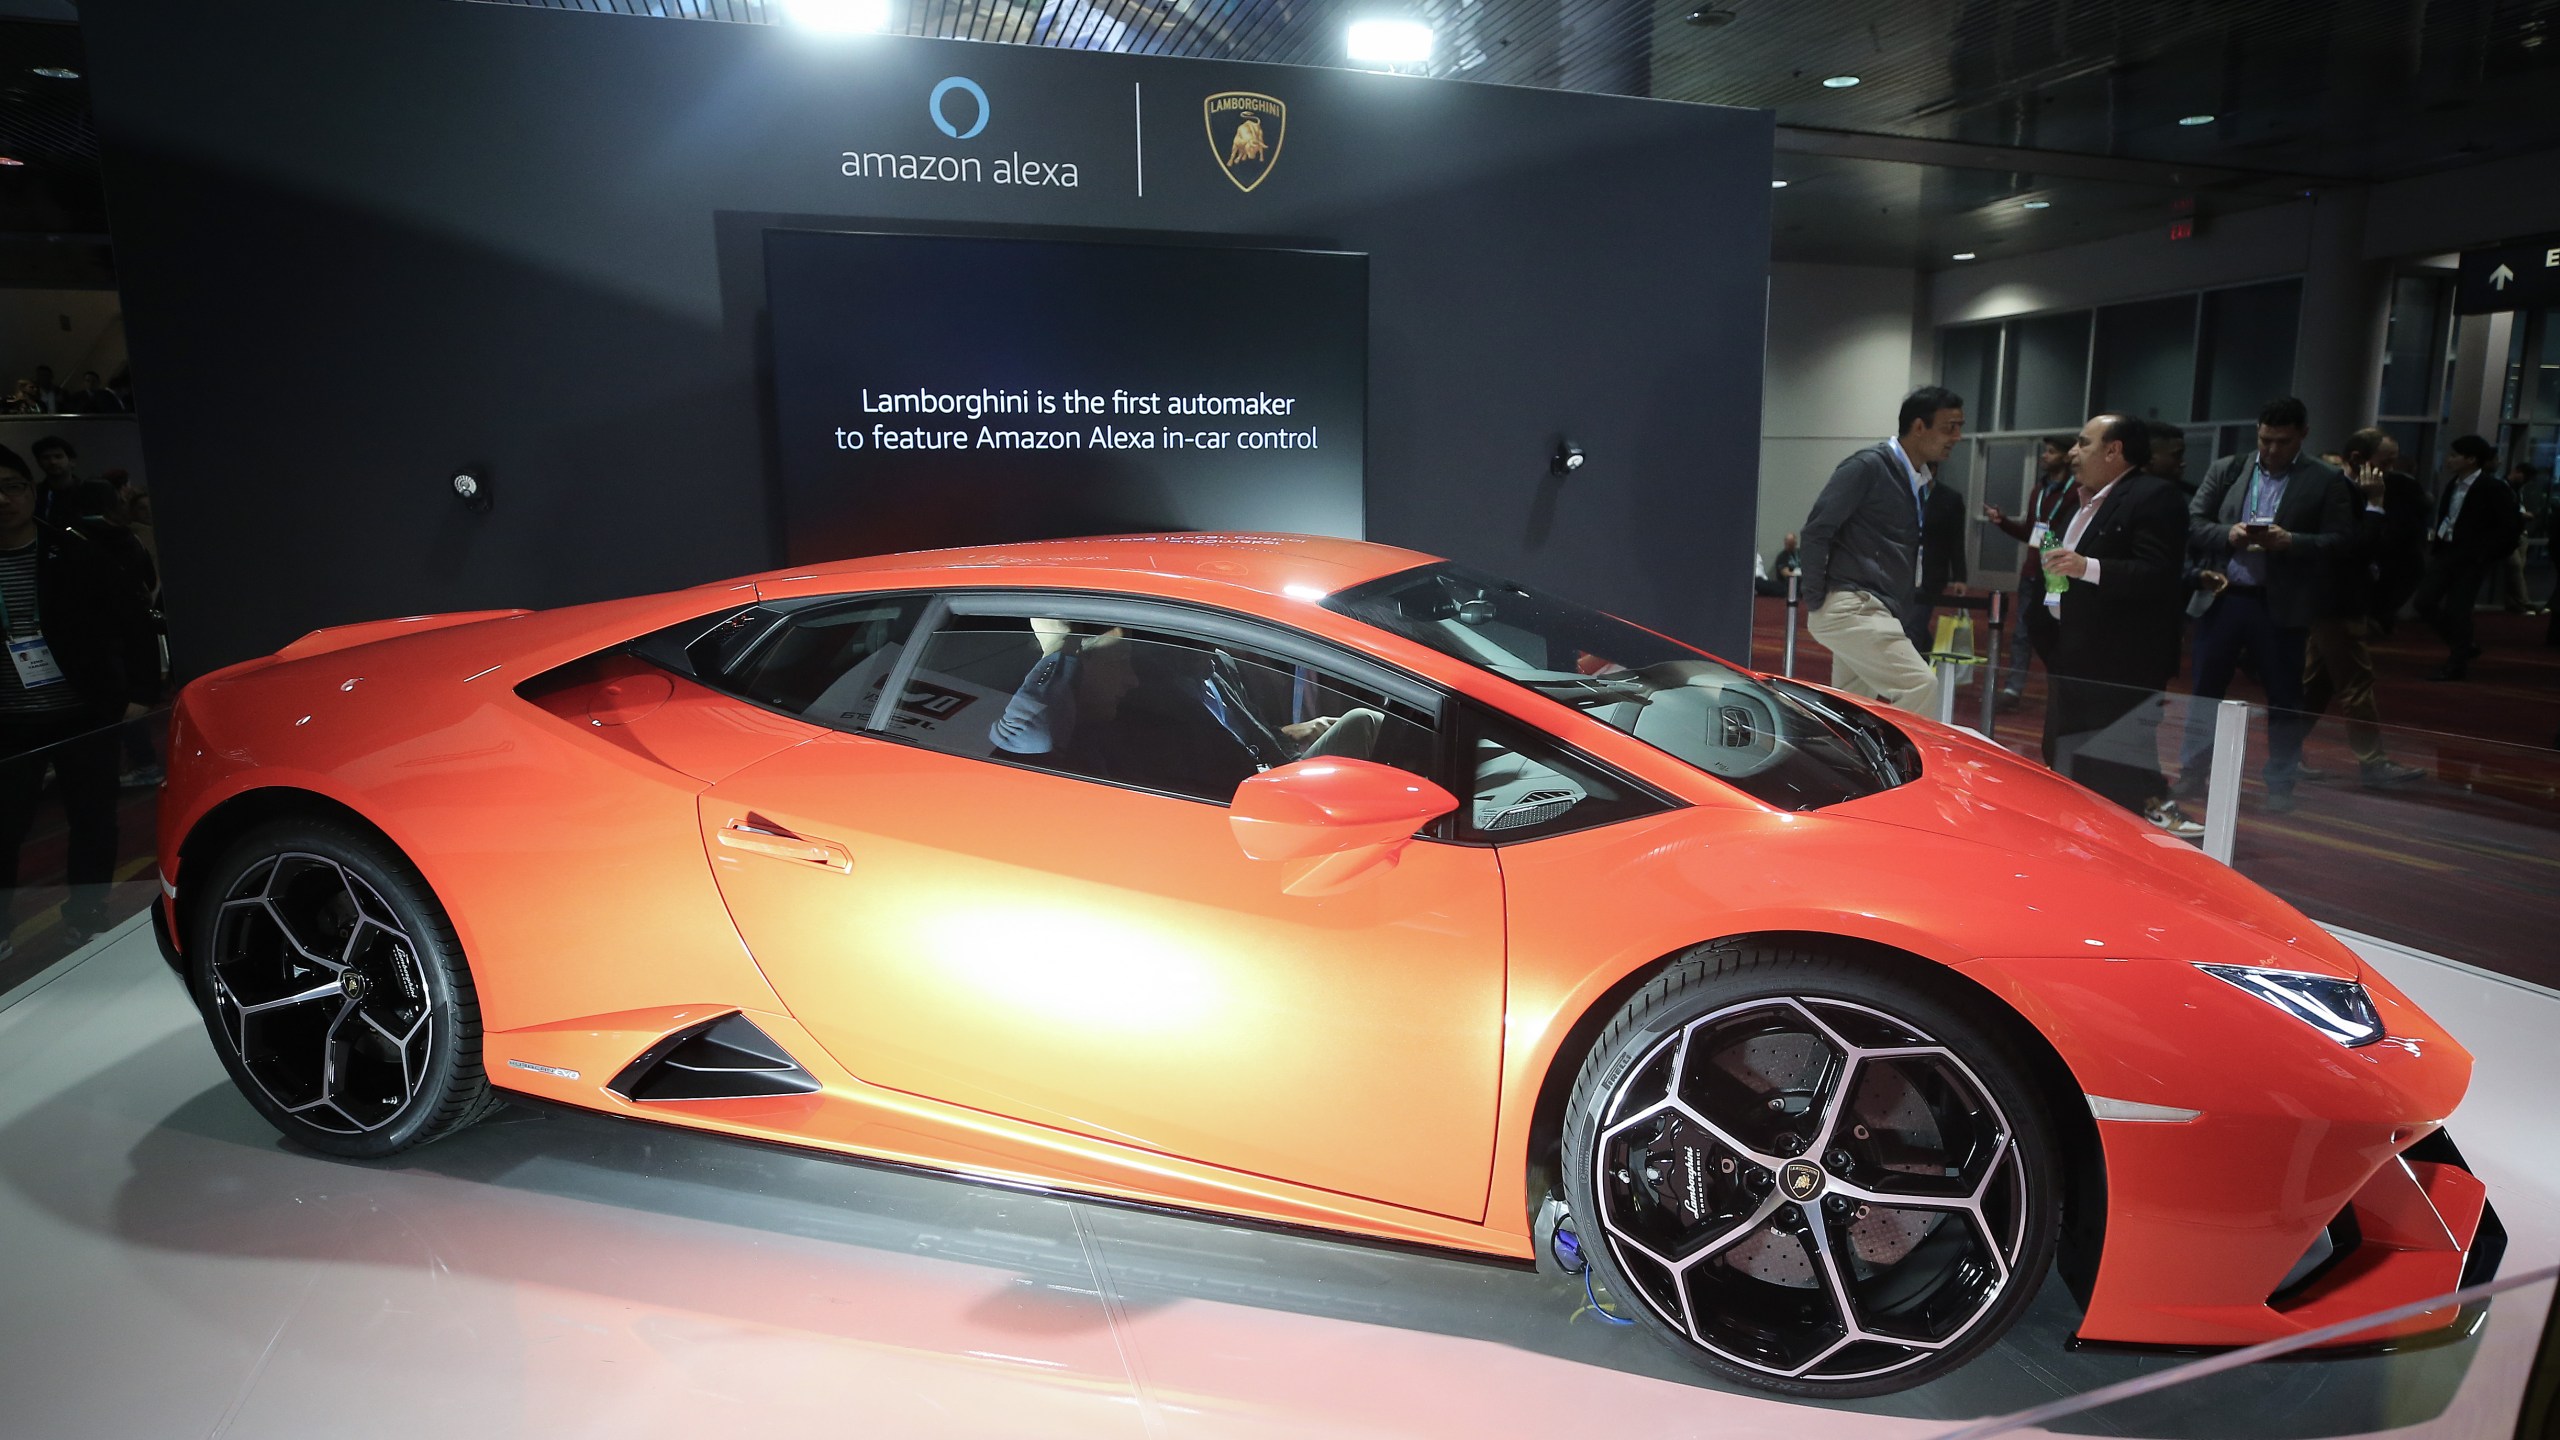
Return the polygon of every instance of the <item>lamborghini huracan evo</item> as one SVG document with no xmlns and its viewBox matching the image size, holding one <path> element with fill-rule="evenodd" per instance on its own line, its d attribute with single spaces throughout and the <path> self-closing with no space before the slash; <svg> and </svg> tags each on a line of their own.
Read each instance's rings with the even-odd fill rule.
<svg viewBox="0 0 2560 1440">
<path fill-rule="evenodd" d="M 1173 534 L 890 556 L 570 609 L 435 615 L 329 629 L 189 684 L 177 705 L 160 827 L 160 934 L 244 1095 L 292 1140 L 338 1156 L 382 1156 L 455 1132 L 510 1095 L 973 1178 L 1591 1271 L 1645 1326 L 1732 1379 L 1790 1396 L 1849 1397 L 1917 1385 L 1990 1346 L 2055 1271 L 2082 1307 L 2081 1340 L 2193 1347 L 2254 1343 L 2443 1293 L 2495 1266 L 2502 1231 L 2441 1124 L 2467 1088 L 2469 1054 L 2305 916 L 2173 837 L 1968 733 L 1724 662 L 1612 616 L 1408 550 L 1304 536 Z M 2441 1310 L 2357 1341 L 2445 1327 Z"/>
</svg>

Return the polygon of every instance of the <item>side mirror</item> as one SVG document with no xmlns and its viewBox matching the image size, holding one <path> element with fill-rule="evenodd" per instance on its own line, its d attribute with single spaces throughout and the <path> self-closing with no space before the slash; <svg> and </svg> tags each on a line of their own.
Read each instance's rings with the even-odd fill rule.
<svg viewBox="0 0 2560 1440">
<path fill-rule="evenodd" d="M 1457 807 L 1457 799 L 1442 787 L 1403 770 L 1359 759 L 1324 757 L 1293 762 L 1252 777 L 1240 784 L 1231 806 L 1230 824 L 1240 849 L 1249 859 L 1304 863 L 1283 887 L 1288 894 L 1329 894 L 1376 870 L 1391 866 L 1417 829 Z"/>
</svg>

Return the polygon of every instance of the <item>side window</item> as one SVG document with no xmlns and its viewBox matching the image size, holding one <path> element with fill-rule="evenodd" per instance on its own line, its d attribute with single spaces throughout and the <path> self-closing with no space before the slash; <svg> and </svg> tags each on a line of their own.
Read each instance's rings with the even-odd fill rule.
<svg viewBox="0 0 2560 1440">
<path fill-rule="evenodd" d="M 1559 743 L 1526 725 L 1468 706 L 1461 709 L 1460 752 L 1473 775 L 1461 808 L 1464 839 L 1503 844 L 1590 828 L 1663 810 L 1669 807 L 1655 796 L 1573 754 Z"/>
<path fill-rule="evenodd" d="M 1231 644 L 1161 631 L 1032 617 L 954 616 L 930 637 L 891 721 L 890 733 L 943 752 L 1006 762 L 1221 804 L 1251 775 L 1291 761 L 1325 755 L 1366 759 L 1427 775 L 1432 768 L 1433 734 L 1424 718 L 1406 707 L 1319 669 Z"/>
<path fill-rule="evenodd" d="M 758 605 L 663 630 L 634 642 L 630 649 L 644 658 L 746 700 L 837 729 L 861 729 L 929 598 L 918 595 L 829 597 Z"/>
</svg>

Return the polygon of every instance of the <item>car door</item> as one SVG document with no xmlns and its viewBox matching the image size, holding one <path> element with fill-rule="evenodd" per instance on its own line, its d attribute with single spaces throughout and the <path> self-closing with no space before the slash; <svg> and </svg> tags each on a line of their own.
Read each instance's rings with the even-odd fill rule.
<svg viewBox="0 0 2560 1440">
<path fill-rule="evenodd" d="M 1312 749 L 1428 771 L 1438 756 L 1429 691 L 1296 639 L 1169 607 L 1088 597 L 965 596 L 950 601 L 858 727 L 764 759 L 704 793 L 700 814 L 717 879 L 747 944 L 795 1015 L 847 1069 L 871 1084 L 1168 1155 L 1469 1220 L 1486 1206 L 1502 1036 L 1504 964 L 1501 880 L 1492 849 L 1422 839 L 1336 894 L 1289 894 L 1283 865 L 1244 856 L 1225 808 L 1239 780 Z"/>
</svg>

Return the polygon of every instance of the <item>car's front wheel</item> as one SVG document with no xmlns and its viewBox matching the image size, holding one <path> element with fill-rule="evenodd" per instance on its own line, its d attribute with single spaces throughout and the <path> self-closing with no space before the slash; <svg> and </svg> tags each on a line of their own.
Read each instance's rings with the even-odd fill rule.
<svg viewBox="0 0 2560 1440">
<path fill-rule="evenodd" d="M 187 954 L 191 985 L 221 1060 L 252 1104 L 285 1135 L 315 1150 L 350 1157 L 381 1157 L 439 1137 L 471 1123 L 498 1103 L 480 1065 L 478 1011 L 471 978 L 449 920 L 415 867 L 380 838 L 339 820 L 312 818 L 276 820 L 249 832 L 212 860 L 205 874 L 186 876 Z"/>
<path fill-rule="evenodd" d="M 1563 1176 L 1582 1251 L 1603 1281 L 1655 1332 L 1732 1379 L 1794 1397 L 1847 1398 L 1909 1388 L 1958 1367 L 2014 1324 L 2050 1265 L 2059 1228 L 2059 1182 L 2052 1128 L 2020 1062 L 1982 1025 L 1923 985 L 1831 956 L 1773 949 L 1713 949 L 1687 954 L 1628 1001 L 1587 1056 L 1568 1106 Z"/>
</svg>

